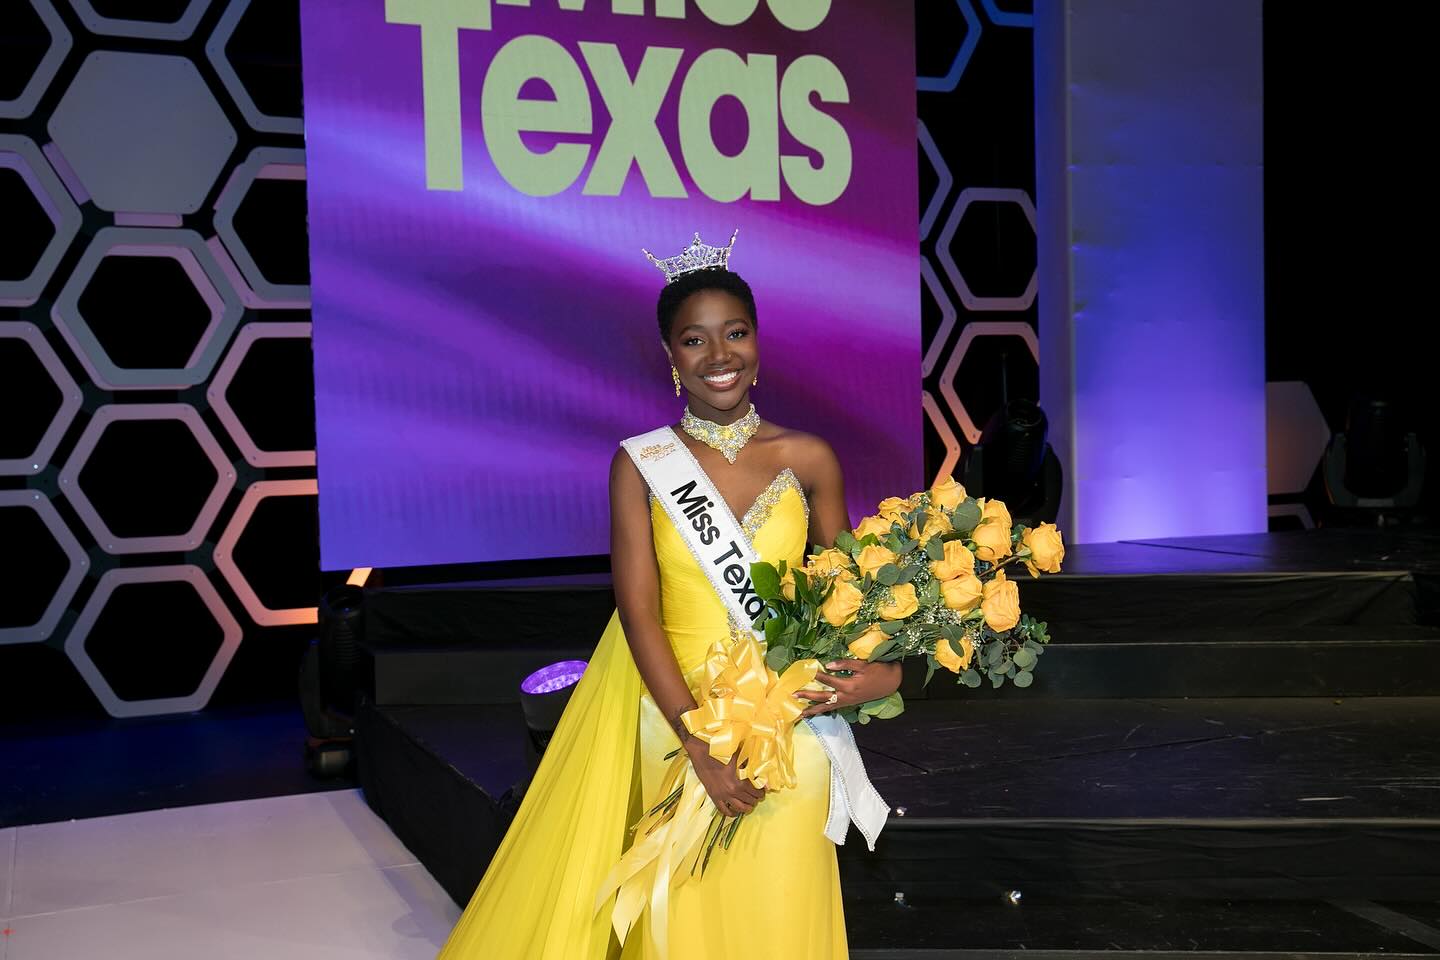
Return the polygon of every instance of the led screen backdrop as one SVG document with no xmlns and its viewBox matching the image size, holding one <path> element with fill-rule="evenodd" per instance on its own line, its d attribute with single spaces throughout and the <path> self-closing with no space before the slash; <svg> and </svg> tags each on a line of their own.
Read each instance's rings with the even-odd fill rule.
<svg viewBox="0 0 1440 960">
<path fill-rule="evenodd" d="M 639 252 L 676 253 L 696 231 L 715 244 L 741 230 L 731 263 L 756 289 L 762 349 L 760 385 L 752 394 L 763 417 L 821 434 L 834 445 L 845 469 L 852 517 L 922 483 L 914 29 L 911 6 L 878 0 L 553 0 L 441 3 L 424 0 L 307 0 L 302 19 L 323 567 L 409 565 L 603 553 L 608 551 L 606 469 L 620 439 L 679 417 L 654 315 L 663 277 Z"/>
</svg>

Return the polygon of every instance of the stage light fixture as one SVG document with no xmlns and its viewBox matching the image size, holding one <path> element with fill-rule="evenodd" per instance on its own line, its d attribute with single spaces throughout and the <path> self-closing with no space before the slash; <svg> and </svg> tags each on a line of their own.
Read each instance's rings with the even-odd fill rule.
<svg viewBox="0 0 1440 960">
<path fill-rule="evenodd" d="M 521 682 L 521 703 L 529 733 L 531 744 L 537 754 L 543 753 L 575 688 L 588 665 L 585 660 L 568 660 L 550 664 L 530 674 Z"/>
<path fill-rule="evenodd" d="M 357 586 L 342 585 L 326 593 L 321 600 L 318 613 L 319 636 L 309 644 L 302 660 L 299 682 L 300 699 L 307 730 L 305 753 L 307 768 L 317 776 L 333 776 L 344 772 L 351 762 L 356 702 L 359 683 L 360 638 L 363 627 L 363 591 Z"/>
<path fill-rule="evenodd" d="M 1040 522 L 1054 522 L 1058 516 L 1063 480 L 1062 465 L 1047 441 L 1048 419 L 1038 404 L 1029 399 L 1016 399 L 1005 402 L 986 424 L 979 441 L 968 453 L 961 481 L 970 495 L 1001 499 L 1008 505 L 1014 520 L 1032 526 Z"/>
<path fill-rule="evenodd" d="M 1378 511 L 1412 508 L 1418 505 L 1424 484 L 1426 454 L 1416 435 L 1406 429 L 1403 411 L 1388 400 L 1360 395 L 1350 402 L 1344 431 L 1335 435 L 1327 448 L 1324 465 L 1326 488 L 1332 503 L 1339 507 Z M 1376 514 L 1377 522 L 1384 523 L 1384 512 Z"/>
</svg>

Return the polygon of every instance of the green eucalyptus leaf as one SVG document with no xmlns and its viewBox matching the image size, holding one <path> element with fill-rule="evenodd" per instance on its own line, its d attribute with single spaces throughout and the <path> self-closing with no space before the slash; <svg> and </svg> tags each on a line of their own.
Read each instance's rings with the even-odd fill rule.
<svg viewBox="0 0 1440 960">
<path fill-rule="evenodd" d="M 920 568 L 909 566 L 901 568 L 896 582 L 902 584 L 911 582 L 919 571 Z"/>
<path fill-rule="evenodd" d="M 894 585 L 899 581 L 900 573 L 900 568 L 892 563 L 887 563 L 879 568 L 876 574 L 876 579 L 882 584 L 888 586 Z"/>
<path fill-rule="evenodd" d="M 860 714 L 872 716 L 878 719 L 889 719 L 897 716 L 904 711 L 904 702 L 898 691 L 892 693 L 886 697 L 875 700 L 868 701 L 860 705 Z"/>
<path fill-rule="evenodd" d="M 904 621 L 883 621 L 879 623 L 880 629 L 888 636 L 894 637 L 904 629 L 905 625 Z"/>
<path fill-rule="evenodd" d="M 775 646 L 768 649 L 766 653 L 766 660 L 767 666 L 778 673 L 784 671 L 790 664 L 790 654 L 789 649 L 783 646 Z"/>
<path fill-rule="evenodd" d="M 751 564 L 751 579 L 757 595 L 768 602 L 781 598 L 781 591 L 780 587 L 781 575 L 774 566 L 767 562 L 762 561 Z"/>
<path fill-rule="evenodd" d="M 1035 653 L 1026 647 L 1022 647 L 1019 651 L 1018 649 L 1013 656 L 1013 661 L 1016 666 L 1023 670 L 1027 670 L 1034 666 L 1037 659 Z"/>
<path fill-rule="evenodd" d="M 1027 688 L 1032 684 L 1034 676 L 1031 671 L 1025 670 L 1017 673 L 1013 678 L 1013 682 L 1016 687 L 1023 688 Z"/>
<path fill-rule="evenodd" d="M 933 537 L 926 543 L 925 550 L 929 560 L 938 562 L 944 560 L 944 543 L 940 537 Z"/>
<path fill-rule="evenodd" d="M 980 686 L 982 679 L 981 674 L 974 669 L 967 669 L 960 674 L 958 680 L 967 687 L 972 689 Z"/>
<path fill-rule="evenodd" d="M 974 499 L 968 499 L 955 508 L 953 515 L 952 524 L 956 532 L 963 536 L 968 537 L 980 522 L 981 512 L 979 505 Z"/>
</svg>

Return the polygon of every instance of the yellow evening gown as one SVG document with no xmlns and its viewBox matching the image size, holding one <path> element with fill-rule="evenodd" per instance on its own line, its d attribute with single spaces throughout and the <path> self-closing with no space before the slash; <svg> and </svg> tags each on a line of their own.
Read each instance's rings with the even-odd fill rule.
<svg viewBox="0 0 1440 960">
<path fill-rule="evenodd" d="M 629 827 L 654 798 L 676 737 L 644 690 L 617 617 L 612 617 L 561 720 L 517 814 L 484 877 L 441 952 L 439 960 L 652 960 L 646 910 L 621 949 L 611 932 L 609 903 L 597 913 L 593 901 L 603 879 L 630 843 Z M 671 897 L 669 957 L 674 960 L 844 960 L 847 950 L 835 848 L 822 832 L 828 809 L 830 764 L 808 728 L 802 723 L 794 728 L 798 787 L 769 794 L 744 820 L 729 850 L 715 852 L 704 875 L 688 879 Z M 651 498 L 651 519 L 660 580 L 663 626 L 692 690 L 713 642 L 729 637 L 726 609 L 657 501 Z M 794 564 L 803 558 L 808 530 L 808 507 L 796 476 L 787 469 L 775 478 L 740 521 L 760 557 Z"/>
</svg>

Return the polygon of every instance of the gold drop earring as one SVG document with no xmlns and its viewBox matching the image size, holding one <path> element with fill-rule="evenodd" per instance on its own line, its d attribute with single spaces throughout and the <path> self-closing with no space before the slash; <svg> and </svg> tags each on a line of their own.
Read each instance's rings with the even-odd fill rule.
<svg viewBox="0 0 1440 960">
<path fill-rule="evenodd" d="M 681 393 L 681 382 L 676 368 L 672 363 L 672 378 L 674 385 L 676 397 L 679 397 Z"/>
<path fill-rule="evenodd" d="M 758 386 L 758 371 L 752 379 L 752 386 Z"/>
</svg>

